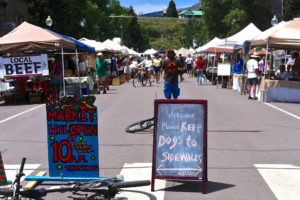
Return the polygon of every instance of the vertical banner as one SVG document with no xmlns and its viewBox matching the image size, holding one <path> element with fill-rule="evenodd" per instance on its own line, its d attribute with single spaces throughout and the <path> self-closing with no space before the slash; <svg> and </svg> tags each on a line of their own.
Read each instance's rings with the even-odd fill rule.
<svg viewBox="0 0 300 200">
<path fill-rule="evenodd" d="M 75 97 L 51 98 L 46 105 L 47 113 L 48 145 L 49 173 L 51 177 L 99 177 L 98 144 L 98 120 L 97 107 L 93 105 L 95 98 L 94 96 L 79 97 L 73 96 Z"/>
</svg>

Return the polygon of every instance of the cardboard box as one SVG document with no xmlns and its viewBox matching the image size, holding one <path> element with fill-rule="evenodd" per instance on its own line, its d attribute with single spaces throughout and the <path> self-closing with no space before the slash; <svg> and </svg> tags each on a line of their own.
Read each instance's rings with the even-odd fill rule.
<svg viewBox="0 0 300 200">
<path fill-rule="evenodd" d="M 120 78 L 118 77 L 114 78 L 112 81 L 112 85 L 114 86 L 118 86 L 122 83 L 120 83 Z"/>
</svg>

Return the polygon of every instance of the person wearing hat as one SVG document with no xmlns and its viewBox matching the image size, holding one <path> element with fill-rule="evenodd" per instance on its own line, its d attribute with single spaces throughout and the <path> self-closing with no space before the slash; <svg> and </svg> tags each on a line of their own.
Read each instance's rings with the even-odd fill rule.
<svg viewBox="0 0 300 200">
<path fill-rule="evenodd" d="M 102 53 L 101 52 L 97 54 L 98 58 L 96 61 L 97 75 L 96 73 L 97 77 L 97 93 L 100 94 L 100 85 L 102 85 L 104 89 L 103 92 L 105 95 L 106 93 L 106 88 L 104 87 L 104 83 L 106 76 L 106 72 L 108 68 L 108 64 L 106 60 L 104 58 Z"/>
<path fill-rule="evenodd" d="M 258 83 L 258 72 L 259 74 L 258 62 L 259 56 L 253 55 L 250 56 L 252 57 L 248 60 L 247 65 L 248 76 L 247 74 L 248 80 L 248 99 L 252 99 L 251 94 L 251 88 L 253 88 L 253 99 L 255 100 L 257 99 L 256 94 L 256 86 Z"/>
</svg>

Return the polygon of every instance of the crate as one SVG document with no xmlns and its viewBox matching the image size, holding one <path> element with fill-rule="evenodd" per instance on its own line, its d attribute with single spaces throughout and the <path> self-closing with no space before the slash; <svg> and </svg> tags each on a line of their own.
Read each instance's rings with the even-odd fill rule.
<svg viewBox="0 0 300 200">
<path fill-rule="evenodd" d="M 124 74 L 120 76 L 120 82 L 121 84 L 125 83 L 126 79 L 126 76 Z"/>
<path fill-rule="evenodd" d="M 112 85 L 114 86 L 118 86 L 122 83 L 120 83 L 120 78 L 118 77 L 114 78 L 112 81 Z"/>
<path fill-rule="evenodd" d="M 14 104 L 14 94 L 8 94 L 4 95 L 4 98 L 5 104 Z"/>
</svg>

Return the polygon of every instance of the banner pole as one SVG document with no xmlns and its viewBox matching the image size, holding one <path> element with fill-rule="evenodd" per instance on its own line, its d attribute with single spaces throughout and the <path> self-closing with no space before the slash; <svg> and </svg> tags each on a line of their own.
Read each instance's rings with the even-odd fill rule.
<svg viewBox="0 0 300 200">
<path fill-rule="evenodd" d="M 62 66 L 63 80 L 63 96 L 65 96 L 65 81 L 64 66 L 64 61 L 63 52 L 63 48 L 62 46 L 61 51 L 62 62 Z"/>
</svg>

